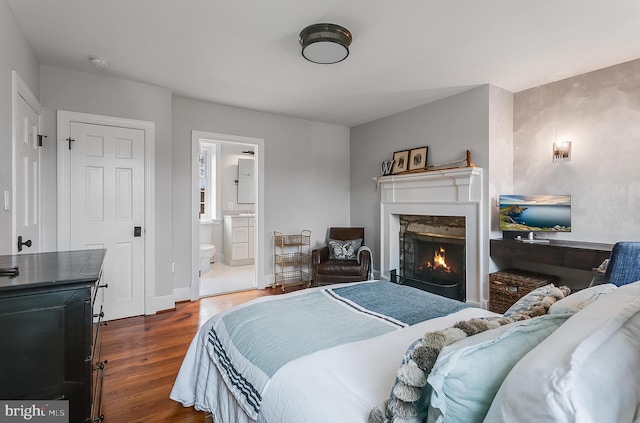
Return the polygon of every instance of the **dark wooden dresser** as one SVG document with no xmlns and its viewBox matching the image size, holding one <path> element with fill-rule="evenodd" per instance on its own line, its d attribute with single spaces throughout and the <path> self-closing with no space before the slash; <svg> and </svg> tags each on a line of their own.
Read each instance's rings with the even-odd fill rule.
<svg viewBox="0 0 640 423">
<path fill-rule="evenodd" d="M 105 361 L 101 356 L 100 328 L 102 323 L 102 297 L 100 281 L 105 249 L 91 250 L 43 253 L 8 256 L 0 256 L 0 268 L 4 271 L 0 277 L 0 372 L 0 398 L 8 400 L 48 400 L 63 399 L 69 401 L 69 422 L 102 421 L 101 400 Z M 18 266 L 18 274 L 14 276 L 5 270 Z"/>
</svg>

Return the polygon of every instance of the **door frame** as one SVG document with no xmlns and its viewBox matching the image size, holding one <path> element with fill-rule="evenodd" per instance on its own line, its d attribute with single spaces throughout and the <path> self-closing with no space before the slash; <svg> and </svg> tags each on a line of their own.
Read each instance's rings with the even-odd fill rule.
<svg viewBox="0 0 640 423">
<path fill-rule="evenodd" d="M 58 233 L 57 244 L 59 251 L 70 251 L 70 230 L 71 226 L 70 215 L 70 151 L 66 140 L 70 135 L 70 126 L 72 122 L 137 129 L 144 131 L 144 223 L 144 255 L 145 259 L 144 272 L 144 294 L 145 298 L 144 311 L 146 315 L 156 313 L 154 302 L 155 296 L 154 282 L 155 278 L 155 168 L 155 123 L 153 122 L 61 110 L 57 110 L 57 229 Z"/>
<path fill-rule="evenodd" d="M 200 231 L 199 212 L 199 162 L 198 157 L 200 150 L 200 139 L 205 139 L 226 142 L 254 145 L 254 160 L 256 160 L 257 168 L 255 174 L 255 184 L 256 190 L 254 207 L 255 213 L 254 268 L 255 283 L 257 288 L 264 288 L 266 285 L 260 275 L 264 275 L 265 255 L 262 229 L 264 225 L 264 150 L 264 139 L 202 131 L 192 130 L 191 149 L 191 167 L 192 171 L 191 186 L 191 272 L 190 299 L 195 302 L 200 296 L 199 262 L 200 250 L 199 235 Z"/>
<path fill-rule="evenodd" d="M 17 230 L 16 201 L 16 167 L 16 156 L 17 130 L 16 125 L 18 97 L 22 97 L 38 116 L 38 122 L 39 132 L 42 133 L 42 107 L 37 99 L 15 70 L 12 70 L 12 161 L 11 204 L 11 221 L 12 231 L 11 248 L 12 254 L 17 254 Z M 38 148 L 38 154 L 40 158 L 38 161 L 38 206 L 37 210 L 38 216 L 38 228 L 39 246 L 41 252 L 42 238 L 41 205 L 41 150 Z"/>
</svg>

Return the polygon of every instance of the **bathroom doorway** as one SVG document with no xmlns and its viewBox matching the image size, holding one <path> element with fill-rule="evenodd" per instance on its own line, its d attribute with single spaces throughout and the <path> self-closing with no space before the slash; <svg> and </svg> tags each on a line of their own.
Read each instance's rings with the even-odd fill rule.
<svg viewBox="0 0 640 423">
<path fill-rule="evenodd" d="M 262 237 L 259 230 L 262 226 L 263 174 L 263 139 L 192 131 L 192 200 L 193 215 L 192 230 L 192 272 L 191 299 L 261 287 L 258 276 L 263 268 Z"/>
</svg>

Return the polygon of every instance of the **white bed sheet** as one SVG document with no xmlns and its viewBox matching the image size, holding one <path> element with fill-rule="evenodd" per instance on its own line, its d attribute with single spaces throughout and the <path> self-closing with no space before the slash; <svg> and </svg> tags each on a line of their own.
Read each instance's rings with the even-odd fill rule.
<svg viewBox="0 0 640 423">
<path fill-rule="evenodd" d="M 328 349 L 295 360 L 282 367 L 273 377 L 263 400 L 258 423 L 350 423 L 365 422 L 372 407 L 379 405 L 388 396 L 395 379 L 396 372 L 409 345 L 428 331 L 447 328 L 459 321 L 477 317 L 497 316 L 492 312 L 477 308 L 468 308 L 447 316 L 430 320 L 374 338 Z M 197 409 L 212 412 L 216 423 L 254 423 L 238 406 L 234 397 L 228 390 L 204 347 L 210 326 L 208 321 L 199 330 L 188 351 L 170 397 L 186 406 L 193 406 Z"/>
</svg>

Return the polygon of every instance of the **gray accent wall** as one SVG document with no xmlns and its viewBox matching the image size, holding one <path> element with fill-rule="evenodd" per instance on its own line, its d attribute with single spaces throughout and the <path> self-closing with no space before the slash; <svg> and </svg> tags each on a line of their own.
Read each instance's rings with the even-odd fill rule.
<svg viewBox="0 0 640 423">
<path fill-rule="evenodd" d="M 365 226 L 366 244 L 372 249 L 376 274 L 379 268 L 380 212 L 380 197 L 373 178 L 380 175 L 380 162 L 392 159 L 394 152 L 428 145 L 428 166 L 463 159 L 468 149 L 471 153 L 472 162 L 484 169 L 483 198 L 486 209 L 482 220 L 488 227 L 490 219 L 488 196 L 491 175 L 489 150 L 492 144 L 508 146 L 510 142 L 511 94 L 489 85 L 480 87 L 356 127 L 351 128 L 351 226 Z M 498 116 L 498 123 L 490 124 L 492 112 Z M 495 142 L 492 137 L 499 138 Z"/>
<path fill-rule="evenodd" d="M 623 240 L 640 241 L 640 118 L 640 59 L 621 64 L 524 91 L 514 94 L 514 151 L 513 156 L 514 194 L 572 194 L 572 233 L 557 234 L 556 238 L 609 243 Z M 555 141 L 572 140 L 571 161 L 552 163 L 552 146 Z"/>
</svg>

